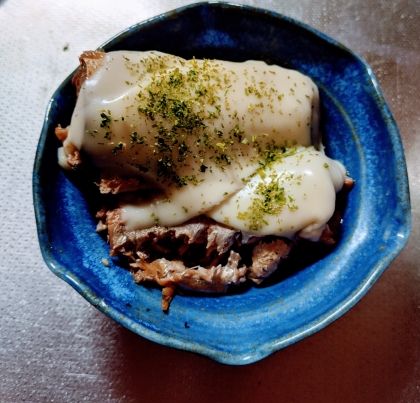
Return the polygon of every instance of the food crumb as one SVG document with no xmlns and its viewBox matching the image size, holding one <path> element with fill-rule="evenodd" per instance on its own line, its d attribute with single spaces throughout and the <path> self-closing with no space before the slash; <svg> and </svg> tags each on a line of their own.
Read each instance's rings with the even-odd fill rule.
<svg viewBox="0 0 420 403">
<path fill-rule="evenodd" d="M 109 261 L 105 258 L 104 257 L 101 261 L 101 262 L 104 266 L 108 267 L 110 266 Z"/>
</svg>

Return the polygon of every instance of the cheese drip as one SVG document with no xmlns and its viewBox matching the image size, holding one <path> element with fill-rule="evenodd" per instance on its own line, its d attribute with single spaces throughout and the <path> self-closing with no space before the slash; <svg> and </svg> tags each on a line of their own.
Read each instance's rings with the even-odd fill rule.
<svg viewBox="0 0 420 403">
<path fill-rule="evenodd" d="M 343 167 L 311 148 L 312 140 L 318 138 L 319 97 L 317 87 L 309 78 L 298 72 L 257 61 L 238 63 L 214 60 L 188 60 L 158 52 L 120 52 L 106 53 L 102 64 L 81 88 L 73 115 L 68 136 L 59 155 L 61 165 L 66 166 L 64 154 L 70 144 L 84 154 L 93 165 L 101 169 L 104 174 L 139 178 L 150 190 L 134 201 L 121 202 L 122 219 L 128 230 L 147 228 L 157 223 L 164 226 L 178 225 L 200 214 L 206 214 L 217 220 L 259 235 L 272 234 L 288 237 L 310 225 L 322 228 L 334 211 L 335 191 L 341 187 L 345 173 Z M 314 192 L 309 190 L 300 192 L 285 185 L 285 195 L 296 194 L 293 212 L 288 204 L 275 209 L 281 216 L 264 218 L 255 226 L 245 218 L 251 214 L 257 183 L 273 176 L 272 171 L 280 178 L 283 170 L 294 171 L 290 165 L 297 164 L 296 175 L 304 175 L 300 187 L 318 187 L 322 196 L 317 194 L 316 210 L 309 199 Z M 318 165 L 298 163 L 295 156 L 308 154 Z M 319 169 L 319 164 L 334 167 Z M 319 231 L 309 236 L 314 241 Z M 290 226 L 286 211 L 290 211 Z M 239 218 L 237 203 L 240 199 Z M 331 168 L 338 176 L 331 175 Z"/>
</svg>

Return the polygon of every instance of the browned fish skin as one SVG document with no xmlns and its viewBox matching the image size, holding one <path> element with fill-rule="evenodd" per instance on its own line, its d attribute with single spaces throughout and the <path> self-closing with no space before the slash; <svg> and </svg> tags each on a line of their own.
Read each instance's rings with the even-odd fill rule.
<svg viewBox="0 0 420 403">
<path fill-rule="evenodd" d="M 67 128 L 62 128 L 60 124 L 55 128 L 55 134 L 59 141 L 63 142 L 67 139 L 68 133 L 70 126 L 65 127 Z"/>
<path fill-rule="evenodd" d="M 110 178 L 101 178 L 100 182 L 97 184 L 99 188 L 100 193 L 105 194 L 110 193 L 115 194 L 131 192 L 141 189 L 141 185 L 139 180 L 135 178 L 124 179 L 117 176 L 114 176 Z"/>
<path fill-rule="evenodd" d="M 79 68 L 72 79 L 72 83 L 76 88 L 76 94 L 78 95 L 83 84 L 87 78 L 91 77 L 96 70 L 102 63 L 105 53 L 101 51 L 85 51 L 79 58 L 80 65 Z M 66 148 L 67 162 L 70 168 L 76 170 L 82 163 L 80 152 L 73 144 L 66 142 L 65 147 Z M 62 128 L 60 124 L 55 128 L 55 135 L 62 143 L 67 139 L 69 127 Z"/>
<path fill-rule="evenodd" d="M 79 68 L 75 74 L 72 79 L 72 83 L 76 88 L 76 94 L 78 95 L 82 86 L 86 79 L 91 77 L 96 70 L 102 63 L 105 53 L 101 51 L 86 51 L 79 57 L 79 61 L 80 65 Z"/>
</svg>

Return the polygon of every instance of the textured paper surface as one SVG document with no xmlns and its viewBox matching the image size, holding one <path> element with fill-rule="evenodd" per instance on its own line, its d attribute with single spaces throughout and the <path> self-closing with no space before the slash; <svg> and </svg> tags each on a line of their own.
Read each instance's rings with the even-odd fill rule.
<svg viewBox="0 0 420 403">
<path fill-rule="evenodd" d="M 404 250 L 361 302 L 346 315 L 319 333 L 260 362 L 243 368 L 227 367 L 195 355 L 156 345 L 137 336 L 107 318 L 91 306 L 70 287 L 51 273 L 42 260 L 38 245 L 32 202 L 32 166 L 47 104 L 55 89 L 77 65 L 77 57 L 82 51 L 93 49 L 130 25 L 191 2 L 170 0 L 166 1 L 56 1 L 0 0 L 0 227 L 0 401 L 5 403 L 26 402 L 106 402 L 201 401 L 328 402 L 420 402 L 420 334 L 419 327 L 420 285 L 418 270 L 420 259 L 419 236 L 420 163 L 420 111 L 418 97 L 420 86 L 420 1 L 414 1 L 272 1 L 248 1 L 244 3 L 274 10 L 307 23 L 333 37 L 361 55 L 373 68 L 400 129 L 406 153 L 411 189 L 413 212 L 412 236 Z"/>
</svg>

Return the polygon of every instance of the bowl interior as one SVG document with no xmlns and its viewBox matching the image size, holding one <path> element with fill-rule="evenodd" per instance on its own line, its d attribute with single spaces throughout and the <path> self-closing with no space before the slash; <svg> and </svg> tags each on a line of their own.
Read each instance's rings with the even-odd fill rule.
<svg viewBox="0 0 420 403">
<path fill-rule="evenodd" d="M 256 59 L 298 70 L 310 76 L 320 88 L 324 142 L 328 156 L 342 161 L 356 182 L 349 195 L 343 221 L 341 239 L 333 249 L 327 250 L 310 246 L 306 259 L 292 259 L 261 287 L 244 287 L 225 296 L 194 295 L 175 297 L 167 315 L 160 308 L 161 291 L 156 288 L 135 285 L 130 273 L 117 260 L 109 258 L 109 249 L 104 239 L 95 232 L 96 222 L 94 215 L 97 202 L 93 186 L 59 170 L 56 153 L 59 143 L 53 134 L 56 124 L 69 125 L 75 101 L 75 93 L 69 78 L 55 91 L 48 108 L 34 164 L 34 201 L 41 251 L 51 270 L 66 281 L 103 312 L 142 336 L 163 344 L 200 353 L 225 363 L 242 364 L 253 362 L 320 329 L 345 312 L 361 298 L 405 244 L 410 228 L 410 205 L 404 156 L 398 131 L 372 72 L 363 60 L 338 43 L 309 27 L 280 15 L 251 7 L 212 2 L 191 5 L 157 17 L 129 28 L 103 45 L 104 50 L 157 50 L 189 58 L 215 58 L 236 61 Z M 108 268 L 101 263 L 105 257 L 111 263 Z"/>
</svg>

